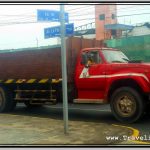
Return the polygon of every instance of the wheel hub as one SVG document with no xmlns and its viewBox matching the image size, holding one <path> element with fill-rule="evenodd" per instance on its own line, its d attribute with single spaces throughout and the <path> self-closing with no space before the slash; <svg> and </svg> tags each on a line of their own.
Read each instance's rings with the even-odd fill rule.
<svg viewBox="0 0 150 150">
<path fill-rule="evenodd" d="M 136 106 L 134 100 L 135 99 L 131 96 L 128 96 L 127 95 L 120 97 L 118 100 L 117 105 L 119 113 L 124 116 L 130 116 L 134 113 Z"/>
</svg>

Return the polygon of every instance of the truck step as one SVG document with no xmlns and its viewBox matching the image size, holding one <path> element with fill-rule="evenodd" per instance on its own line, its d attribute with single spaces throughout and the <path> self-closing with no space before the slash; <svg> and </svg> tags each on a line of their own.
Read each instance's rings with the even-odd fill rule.
<svg viewBox="0 0 150 150">
<path fill-rule="evenodd" d="M 15 90 L 15 92 L 56 92 L 56 90 Z"/>
<path fill-rule="evenodd" d="M 103 100 L 105 99 L 74 99 L 73 102 L 76 103 L 101 103 L 99 104 L 107 103 Z"/>
<path fill-rule="evenodd" d="M 51 102 L 52 101 L 56 101 L 56 99 L 50 99 L 38 98 L 16 98 L 14 99 L 19 101 L 20 100 L 26 100 L 39 101 L 47 101 Z"/>
</svg>

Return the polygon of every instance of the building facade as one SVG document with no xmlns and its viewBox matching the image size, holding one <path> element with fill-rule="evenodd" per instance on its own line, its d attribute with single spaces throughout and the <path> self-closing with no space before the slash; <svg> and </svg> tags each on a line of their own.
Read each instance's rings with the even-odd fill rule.
<svg viewBox="0 0 150 150">
<path fill-rule="evenodd" d="M 117 6 L 115 5 L 95 5 L 95 24 L 96 32 L 95 30 L 96 36 L 96 40 L 112 39 L 111 38 L 112 33 L 113 35 L 112 31 L 112 30 L 106 30 L 105 27 L 106 24 L 117 24 Z M 117 32 L 115 31 L 113 31 L 113 32 Z"/>
</svg>

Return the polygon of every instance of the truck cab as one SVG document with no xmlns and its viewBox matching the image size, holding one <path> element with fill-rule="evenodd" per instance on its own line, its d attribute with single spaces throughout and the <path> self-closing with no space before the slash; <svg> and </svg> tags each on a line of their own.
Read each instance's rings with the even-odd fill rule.
<svg viewBox="0 0 150 150">
<path fill-rule="evenodd" d="M 74 102 L 79 103 L 110 103 L 111 109 L 114 115 L 119 121 L 126 122 L 133 122 L 139 119 L 142 115 L 146 109 L 145 106 L 146 103 L 149 104 L 150 83 L 149 76 L 150 68 L 149 64 L 145 64 L 138 61 L 130 61 L 125 54 L 121 51 L 116 49 L 108 48 L 86 48 L 81 51 L 78 60 L 76 68 L 75 81 L 76 86 L 77 90 L 77 99 L 74 99 Z"/>
</svg>

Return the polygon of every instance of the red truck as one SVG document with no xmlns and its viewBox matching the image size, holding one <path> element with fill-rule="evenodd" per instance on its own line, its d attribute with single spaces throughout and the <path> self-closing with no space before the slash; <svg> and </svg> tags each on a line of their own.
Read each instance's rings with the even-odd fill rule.
<svg viewBox="0 0 150 150">
<path fill-rule="evenodd" d="M 75 49 L 67 47 L 67 65 L 68 87 L 68 99 L 70 103 L 78 103 L 103 104 L 110 103 L 112 112 L 118 121 L 129 123 L 134 122 L 141 118 L 149 104 L 150 84 L 150 65 L 139 61 L 131 61 L 119 50 L 105 47 L 85 48 L 81 49 L 77 48 Z M 24 102 L 28 107 L 39 106 L 45 104 L 55 104 L 62 101 L 62 95 L 61 60 L 60 46 L 56 47 L 43 49 L 2 52 L 0 54 L 0 112 L 11 111 L 17 102 Z M 77 46 L 80 44 L 74 44 Z"/>
</svg>

